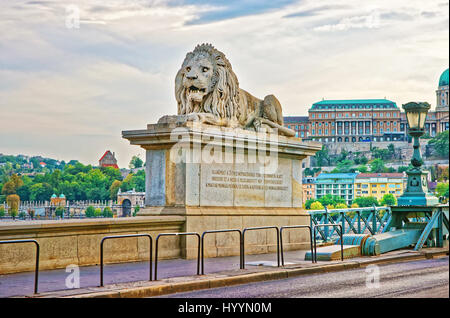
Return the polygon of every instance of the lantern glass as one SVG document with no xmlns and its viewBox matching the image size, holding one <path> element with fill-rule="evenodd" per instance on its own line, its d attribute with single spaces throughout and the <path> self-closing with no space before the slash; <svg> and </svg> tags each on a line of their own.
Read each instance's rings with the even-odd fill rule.
<svg viewBox="0 0 450 318">
<path fill-rule="evenodd" d="M 430 106 L 428 103 L 424 102 L 425 103 L 421 103 L 409 102 L 411 103 L 404 104 L 403 107 L 405 109 L 406 117 L 407 115 L 408 124 L 411 130 L 423 130 L 424 128 L 428 110 L 429 110 Z"/>
<path fill-rule="evenodd" d="M 410 129 L 418 129 L 419 127 L 419 119 L 420 113 L 416 111 L 409 111 L 411 112 L 406 112 L 408 123 Z"/>
</svg>

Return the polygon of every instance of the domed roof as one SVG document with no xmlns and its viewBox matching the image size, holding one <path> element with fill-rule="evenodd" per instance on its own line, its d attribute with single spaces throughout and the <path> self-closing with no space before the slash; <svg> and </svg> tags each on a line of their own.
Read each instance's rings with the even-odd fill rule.
<svg viewBox="0 0 450 318">
<path fill-rule="evenodd" d="M 52 198 L 56 198 L 57 197 L 56 194 L 54 194 L 50 197 Z"/>
<path fill-rule="evenodd" d="M 439 86 L 448 86 L 449 84 L 449 69 L 446 69 L 441 75 L 439 79 Z"/>
<path fill-rule="evenodd" d="M 66 195 L 62 194 L 58 197 L 61 198 L 65 198 L 65 196 Z"/>
</svg>

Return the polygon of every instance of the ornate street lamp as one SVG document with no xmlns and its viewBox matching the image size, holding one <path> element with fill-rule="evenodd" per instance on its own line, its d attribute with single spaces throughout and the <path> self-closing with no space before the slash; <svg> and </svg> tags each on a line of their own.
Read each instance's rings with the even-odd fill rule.
<svg viewBox="0 0 450 318">
<path fill-rule="evenodd" d="M 420 169 L 423 163 L 420 151 L 420 144 L 419 139 L 424 133 L 424 127 L 427 113 L 430 108 L 430 104 L 423 102 L 410 102 L 402 105 L 402 106 L 405 111 L 409 127 L 408 133 L 413 137 L 413 155 L 411 162 L 413 168 L 405 172 L 408 176 L 406 189 L 403 194 L 403 195 L 398 198 L 398 205 L 401 206 L 426 206 L 439 204 L 439 202 L 437 198 L 428 192 L 427 173 Z"/>
</svg>

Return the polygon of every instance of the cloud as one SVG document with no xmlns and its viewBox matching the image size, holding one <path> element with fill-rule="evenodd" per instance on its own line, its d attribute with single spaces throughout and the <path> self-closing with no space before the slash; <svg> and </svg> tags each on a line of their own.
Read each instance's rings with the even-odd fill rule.
<svg viewBox="0 0 450 318">
<path fill-rule="evenodd" d="M 177 113 L 174 95 L 174 77 L 186 54 L 199 43 L 209 42 L 225 53 L 238 77 L 241 87 L 259 98 L 274 93 L 282 104 L 284 115 L 306 115 L 310 105 L 322 98 L 388 98 L 400 104 L 413 100 L 427 100 L 433 104 L 438 77 L 448 65 L 448 18 L 439 2 L 375 0 L 367 4 L 353 0 L 337 5 L 334 1 L 324 0 L 319 7 L 313 0 L 271 2 L 265 1 L 217 1 L 169 0 L 165 1 L 131 0 L 72 0 L 80 9 L 80 29 L 66 28 L 66 3 L 59 1 L 0 2 L 0 152 L 50 155 L 63 160 L 77 159 L 94 165 L 106 149 L 116 152 L 121 167 L 126 166 L 133 155 L 144 152 L 121 138 L 121 130 L 144 129 L 148 123 L 154 123 L 163 115 Z M 371 19 L 379 12 L 379 26 Z M 437 12 L 427 16 L 422 12 Z"/>
</svg>

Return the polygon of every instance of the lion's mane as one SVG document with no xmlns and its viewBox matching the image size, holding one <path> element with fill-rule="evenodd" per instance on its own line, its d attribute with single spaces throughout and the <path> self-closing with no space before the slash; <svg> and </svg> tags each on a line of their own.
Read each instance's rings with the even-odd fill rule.
<svg viewBox="0 0 450 318">
<path fill-rule="evenodd" d="M 214 48 L 211 44 L 202 44 L 196 46 L 193 52 L 189 52 L 186 56 L 181 68 L 176 75 L 175 84 L 175 94 L 178 106 L 178 115 L 186 115 L 194 112 L 211 113 L 216 117 L 222 119 L 236 120 L 240 116 L 239 101 L 239 84 L 236 76 L 232 69 L 231 65 L 223 53 Z M 199 109 L 194 109 L 186 97 L 186 89 L 183 84 L 183 78 L 185 75 L 185 66 L 190 60 L 199 55 L 207 56 L 214 67 L 214 74 L 209 83 L 210 91 L 205 97 Z"/>
</svg>

